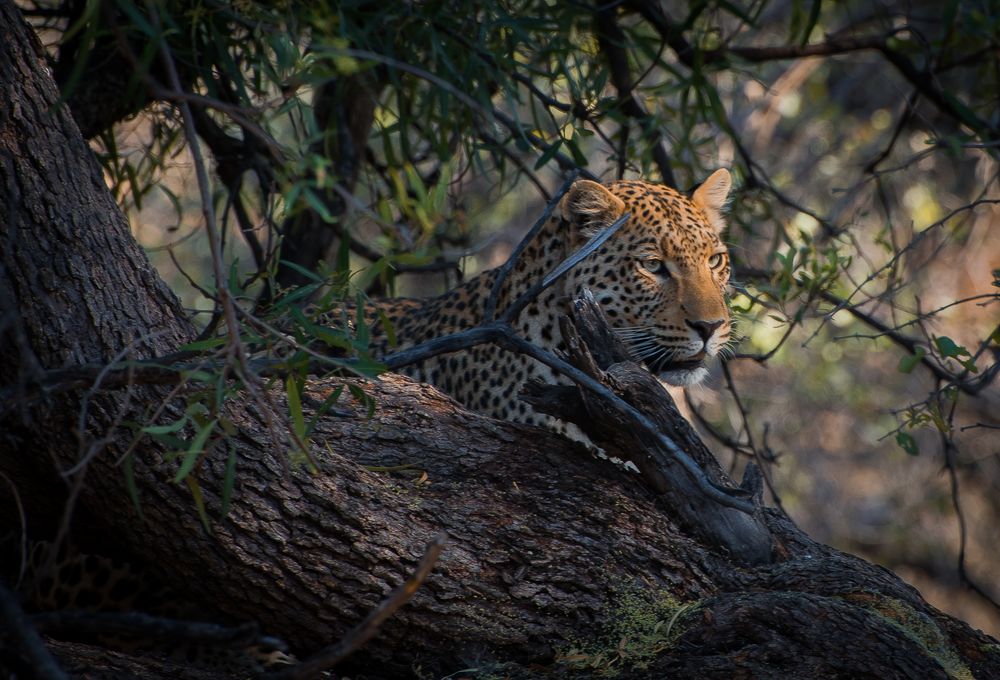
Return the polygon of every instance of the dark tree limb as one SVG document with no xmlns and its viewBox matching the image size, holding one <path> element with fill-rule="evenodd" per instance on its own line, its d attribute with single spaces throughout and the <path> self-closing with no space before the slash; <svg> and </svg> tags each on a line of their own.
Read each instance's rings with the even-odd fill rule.
<svg viewBox="0 0 1000 680">
<path fill-rule="evenodd" d="M 652 156 L 664 184 L 676 190 L 677 186 L 671 166 L 670 157 L 664 144 L 663 134 L 657 126 L 656 122 L 633 91 L 633 83 L 626 50 L 627 39 L 617 20 L 617 4 L 601 3 L 595 11 L 595 22 L 600 46 L 606 56 L 612 81 L 618 94 L 619 105 L 626 116 L 636 121 L 640 128 L 643 136 L 648 142 Z"/>
<path fill-rule="evenodd" d="M 324 134 L 311 148 L 311 152 L 332 159 L 333 179 L 345 193 L 351 194 L 364 161 L 369 131 L 374 120 L 377 95 L 384 84 L 370 73 L 374 72 L 335 78 L 322 86 L 316 95 L 315 116 Z M 342 222 L 348 211 L 347 202 L 340 192 L 332 190 L 325 193 L 324 198 L 328 211 L 335 221 L 328 223 L 315 210 L 298 206 L 298 211 L 287 219 L 282 228 L 281 260 L 311 271 L 327 256 L 336 238 L 350 238 Z M 285 288 L 308 284 L 309 280 L 294 268 L 280 264 L 276 278 L 279 287 Z"/>
<path fill-rule="evenodd" d="M 288 647 L 280 640 L 261 634 L 257 626 L 251 623 L 233 627 L 204 622 L 170 619 L 137 612 L 96 612 L 69 610 L 63 611 L 34 613 L 29 618 L 31 624 L 41 632 L 56 637 L 99 636 L 112 636 L 142 637 L 163 641 L 180 641 L 237 648 L 258 644 L 283 650 Z"/>
<path fill-rule="evenodd" d="M 31 666 L 31 673 L 40 680 L 64 680 L 68 678 L 44 643 L 36 628 L 18 604 L 14 595 L 4 585 L 0 583 L 0 630 L 10 637 L 15 649 L 21 650 Z"/>
</svg>

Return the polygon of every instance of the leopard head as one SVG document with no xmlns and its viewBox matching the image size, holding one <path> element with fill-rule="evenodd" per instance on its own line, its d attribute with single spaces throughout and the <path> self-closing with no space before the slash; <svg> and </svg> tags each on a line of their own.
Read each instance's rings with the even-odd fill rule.
<svg viewBox="0 0 1000 680">
<path fill-rule="evenodd" d="M 674 385 L 695 384 L 706 376 L 705 359 L 717 355 L 730 339 L 731 325 L 724 292 L 730 276 L 729 255 L 719 236 L 725 225 L 722 212 L 732 183 L 727 169 L 718 169 L 688 197 L 668 187 L 641 181 L 619 181 L 604 185 L 584 179 L 576 182 L 560 203 L 562 214 L 572 232 L 571 239 L 575 247 L 629 211 L 630 218 L 603 246 L 579 264 L 569 276 L 566 285 L 574 290 L 590 288 L 615 330 L 637 359 L 663 380 Z"/>
</svg>

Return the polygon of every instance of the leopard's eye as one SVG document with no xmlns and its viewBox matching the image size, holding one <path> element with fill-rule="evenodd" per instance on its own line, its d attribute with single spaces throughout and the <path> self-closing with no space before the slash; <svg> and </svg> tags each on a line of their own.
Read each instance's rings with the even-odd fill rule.
<svg viewBox="0 0 1000 680">
<path fill-rule="evenodd" d="M 717 253 L 708 258 L 708 263 L 711 268 L 716 269 L 723 265 L 726 256 L 722 253 Z"/>
<path fill-rule="evenodd" d="M 663 277 L 669 277 L 669 272 L 664 261 L 657 258 L 647 258 L 640 261 L 641 266 L 648 272 Z"/>
</svg>

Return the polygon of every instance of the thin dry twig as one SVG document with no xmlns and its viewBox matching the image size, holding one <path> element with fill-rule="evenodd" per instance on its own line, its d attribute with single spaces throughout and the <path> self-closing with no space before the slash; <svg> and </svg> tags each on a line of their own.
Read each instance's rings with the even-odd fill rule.
<svg viewBox="0 0 1000 680">
<path fill-rule="evenodd" d="M 240 337 L 236 303 L 229 289 L 223 260 L 222 243 L 216 219 L 211 187 L 195 126 L 195 119 L 189 103 L 185 98 L 176 102 L 182 113 L 184 134 L 193 160 L 211 254 L 212 269 L 217 291 L 216 301 L 222 308 L 227 328 L 227 343 L 228 363 L 232 364 L 253 398 L 261 407 L 261 413 L 275 448 L 282 448 L 282 439 L 275 422 L 277 410 L 268 393 L 261 389 L 258 379 L 248 368 L 246 349 Z M 159 47 L 170 85 L 177 93 L 183 90 L 174 59 L 161 29 L 159 15 L 153 3 L 147 0 L 146 7 L 154 26 L 158 29 Z M 293 428 L 285 427 L 286 432 L 293 432 Z"/>
<path fill-rule="evenodd" d="M 952 505 L 955 512 L 959 527 L 959 537 L 960 543 L 957 561 L 957 568 L 960 580 L 981 598 L 1000 612 L 1000 603 L 995 599 L 972 579 L 966 570 L 966 554 L 968 538 L 968 531 L 966 518 L 960 502 L 960 492 L 958 476 L 954 457 L 955 453 L 955 445 L 949 433 L 943 432 L 941 434 L 946 469 L 949 477 Z M 951 414 L 953 416 L 957 401 L 952 404 Z"/>
<path fill-rule="evenodd" d="M 410 578 L 385 599 L 358 624 L 349 631 L 336 643 L 327 647 L 295 666 L 267 676 L 272 680 L 303 680 L 316 677 L 319 673 L 334 667 L 372 638 L 382 624 L 411 599 L 430 573 L 442 551 L 446 540 L 446 534 L 440 534 L 431 542 Z"/>
</svg>

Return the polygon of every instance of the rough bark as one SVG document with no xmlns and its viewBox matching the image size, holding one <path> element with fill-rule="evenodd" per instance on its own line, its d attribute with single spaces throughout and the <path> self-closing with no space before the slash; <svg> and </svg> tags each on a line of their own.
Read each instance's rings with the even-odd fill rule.
<svg viewBox="0 0 1000 680">
<path fill-rule="evenodd" d="M 641 611 L 665 599 L 692 605 L 675 621 L 682 635 L 633 676 L 765 677 L 1000 677 L 1000 649 L 995 641 L 931 608 L 891 573 L 811 541 L 776 511 L 763 511 L 762 519 L 780 547 L 777 564 L 743 567 L 680 528 L 637 478 L 549 433 L 470 414 L 429 387 L 391 376 L 366 386 L 379 408 L 370 420 L 363 405 L 345 401 L 321 419 L 312 439 L 318 473 L 289 462 L 290 452 L 276 445 L 267 426 L 268 410 L 284 408 L 279 394 L 271 406 L 247 398 L 228 413 L 237 430 L 228 443 L 237 454 L 237 481 L 230 513 L 220 520 L 220 499 L 227 453 L 220 441 L 196 470 L 212 530 L 203 529 L 187 489 L 171 482 L 178 463 L 152 441 L 137 449 L 133 467 L 144 516 L 133 508 L 118 461 L 132 435 L 119 423 L 143 420 L 164 398 L 163 387 L 62 394 L 30 403 L 0 424 L 0 469 L 27 501 L 29 528 L 42 535 L 62 510 L 66 488 L 52 467 L 67 468 L 98 441 L 73 516 L 77 538 L 128 552 L 183 597 L 202 606 L 207 616 L 260 621 L 266 631 L 289 641 L 300 655 L 337 639 L 409 575 L 429 541 L 443 531 L 449 536 L 444 554 L 413 600 L 382 627 L 377 638 L 350 659 L 355 676 L 409 677 L 416 666 L 438 675 L 496 660 L 519 663 L 503 672 L 522 677 L 567 667 L 553 660 L 576 641 L 602 642 L 638 591 Z M 29 384 L 38 370 L 114 358 L 128 348 L 137 357 L 168 353 L 192 335 L 178 304 L 151 269 L 102 183 L 100 173 L 44 70 L 40 53 L 10 1 L 0 0 L 0 85 L 6 94 L 0 102 L 0 304 L 0 388 Z M 131 662 L 63 644 L 59 656 L 77 671 Z M 20 535 L 9 484 L 0 495 L 0 531 Z M 305 402 L 316 406 L 340 381 L 310 381 Z M 388 466 L 403 464 L 419 471 L 417 476 Z M 85 402 L 84 430 L 77 428 Z"/>
</svg>

